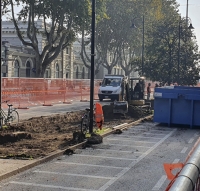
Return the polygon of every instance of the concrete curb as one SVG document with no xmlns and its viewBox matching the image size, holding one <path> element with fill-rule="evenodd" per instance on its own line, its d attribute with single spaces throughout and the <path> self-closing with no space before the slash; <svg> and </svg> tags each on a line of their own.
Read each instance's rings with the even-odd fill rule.
<svg viewBox="0 0 200 191">
<path fill-rule="evenodd" d="M 1 181 L 17 174 L 34 167 L 41 164 L 52 160 L 58 157 L 63 155 L 66 150 L 67 149 L 74 150 L 82 147 L 87 141 L 85 141 L 73 146 L 71 146 L 62 150 L 60 150 L 53 152 L 49 155 L 43 158 L 38 159 L 34 160 L 33 161 L 33 162 L 24 166 L 7 173 L 0 175 L 0 181 Z M 114 133 L 117 130 L 122 130 L 132 127 L 130 126 L 134 126 L 140 123 L 144 120 L 147 120 L 153 117 L 153 115 L 152 115 L 145 117 L 131 123 L 126 123 L 115 127 L 105 133 L 100 136 L 105 137 L 109 135 Z M 10 159 L 5 159 L 8 160 Z"/>
</svg>

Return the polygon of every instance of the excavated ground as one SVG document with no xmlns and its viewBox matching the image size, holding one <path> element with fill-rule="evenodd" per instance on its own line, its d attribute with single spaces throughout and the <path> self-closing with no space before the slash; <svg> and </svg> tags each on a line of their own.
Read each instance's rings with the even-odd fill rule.
<svg viewBox="0 0 200 191">
<path fill-rule="evenodd" d="M 73 140 L 73 133 L 80 131 L 80 124 L 82 115 L 86 111 L 77 111 L 75 112 L 68 112 L 64 114 L 54 115 L 49 116 L 32 118 L 19 122 L 18 126 L 14 125 L 6 127 L 0 128 L 0 158 L 11 158 L 26 159 L 43 157 L 59 149 L 64 149 L 76 143 Z M 142 110 L 135 107 L 129 107 L 128 113 L 124 116 L 120 114 L 113 114 L 113 108 L 108 105 L 104 105 L 103 109 L 105 121 L 102 127 L 110 127 L 110 128 L 123 123 L 128 123 L 136 120 L 143 117 L 150 115 L 150 112 L 146 110 Z"/>
</svg>

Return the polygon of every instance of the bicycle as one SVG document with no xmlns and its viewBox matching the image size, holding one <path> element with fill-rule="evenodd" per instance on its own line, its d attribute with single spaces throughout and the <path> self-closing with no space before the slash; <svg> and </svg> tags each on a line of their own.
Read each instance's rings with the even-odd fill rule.
<svg viewBox="0 0 200 191">
<path fill-rule="evenodd" d="M 97 103 L 95 105 L 94 103 L 93 112 L 93 126 L 97 126 L 98 129 L 102 130 L 102 125 L 104 121 L 103 112 L 101 104 Z M 82 116 L 81 125 L 81 132 L 85 137 L 88 132 L 89 132 L 90 120 L 90 108 L 86 108 L 86 113 Z"/>
<path fill-rule="evenodd" d="M 90 120 L 90 108 L 86 108 L 85 111 L 86 109 L 86 113 L 83 114 L 81 121 L 81 132 L 84 136 L 89 132 Z M 94 106 L 93 113 L 93 126 L 96 125 L 95 118 L 95 108 Z"/>
<path fill-rule="evenodd" d="M 17 111 L 16 112 L 16 108 L 15 107 L 14 109 L 12 104 L 8 104 L 9 100 L 5 100 L 7 101 L 4 101 L 0 104 L 5 103 L 6 103 L 8 107 L 8 113 L 6 113 L 1 107 L 0 115 L 0 119 L 1 125 L 0 123 L 1 127 L 0 128 L 4 125 L 7 125 L 9 122 L 9 124 L 12 123 L 18 124 L 19 120 L 19 115 Z"/>
</svg>

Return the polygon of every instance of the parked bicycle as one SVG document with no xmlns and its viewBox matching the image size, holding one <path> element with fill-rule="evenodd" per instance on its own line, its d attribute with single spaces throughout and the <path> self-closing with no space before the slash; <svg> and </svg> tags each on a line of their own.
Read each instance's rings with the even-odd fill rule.
<svg viewBox="0 0 200 191">
<path fill-rule="evenodd" d="M 83 114 L 81 121 L 81 131 L 85 136 L 88 132 L 89 134 L 90 119 L 90 108 L 86 108 L 85 111 L 86 109 L 86 113 Z M 95 119 L 95 108 L 94 106 L 93 113 L 93 126 L 96 124 Z"/>
<path fill-rule="evenodd" d="M 96 126 L 98 127 L 96 128 L 102 129 L 102 126 L 104 119 L 102 111 L 102 107 L 99 103 L 95 103 L 97 104 L 94 104 L 93 113 L 93 127 Z M 86 108 L 86 114 L 85 112 L 83 116 L 82 115 L 81 126 L 81 133 L 85 135 L 88 133 L 89 133 L 90 119 L 90 108 Z"/>
<path fill-rule="evenodd" d="M 8 104 L 9 100 L 5 100 L 7 101 L 4 101 L 0 104 L 5 103 L 6 103 L 8 107 L 8 111 L 7 113 L 1 108 L 0 116 L 1 124 L 1 128 L 4 124 L 5 125 L 13 123 L 18 124 L 19 120 L 19 115 L 17 111 L 16 112 L 16 108 L 15 107 L 14 109 L 12 104 Z"/>
</svg>

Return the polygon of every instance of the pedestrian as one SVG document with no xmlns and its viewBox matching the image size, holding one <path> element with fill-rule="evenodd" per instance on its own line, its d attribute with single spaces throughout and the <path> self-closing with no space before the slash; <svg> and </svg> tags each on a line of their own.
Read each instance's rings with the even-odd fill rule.
<svg viewBox="0 0 200 191">
<path fill-rule="evenodd" d="M 138 100 L 139 98 L 140 100 L 141 88 L 140 83 L 136 83 L 136 86 L 134 88 L 134 93 Z"/>
<path fill-rule="evenodd" d="M 151 83 L 148 83 L 147 90 L 147 100 L 150 100 L 151 88 Z"/>
</svg>

